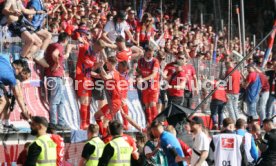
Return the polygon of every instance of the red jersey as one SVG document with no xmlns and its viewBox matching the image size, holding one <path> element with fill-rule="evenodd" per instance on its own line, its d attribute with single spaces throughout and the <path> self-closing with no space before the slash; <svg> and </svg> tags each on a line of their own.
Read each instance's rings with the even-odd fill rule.
<svg viewBox="0 0 276 166">
<path fill-rule="evenodd" d="M 64 149 L 65 145 L 63 139 L 60 135 L 55 134 L 51 134 L 50 136 L 53 141 L 57 144 L 57 166 L 63 166 L 64 154 Z"/>
<path fill-rule="evenodd" d="M 169 63 L 165 66 L 164 71 L 167 71 L 167 76 L 171 76 L 176 70 L 174 65 L 175 63 L 176 62 L 172 62 L 170 63 Z"/>
<path fill-rule="evenodd" d="M 247 83 L 251 84 L 255 82 L 257 78 L 258 73 L 256 72 L 250 72 L 247 77 L 246 80 Z"/>
<path fill-rule="evenodd" d="M 79 48 L 79 52 L 77 64 L 76 69 L 76 78 L 77 80 L 81 80 L 86 79 L 84 80 L 89 80 L 93 79 L 91 77 L 92 66 L 93 67 L 97 60 L 97 58 L 96 54 L 93 50 L 92 47 L 87 44 L 80 44 Z"/>
<path fill-rule="evenodd" d="M 185 70 L 186 77 L 187 79 L 187 83 L 186 85 L 189 91 L 190 91 L 194 90 L 192 88 L 196 86 L 196 81 L 195 83 L 194 76 L 196 75 L 195 68 L 190 64 L 186 64 L 188 65 L 183 66 L 183 70 Z"/>
<path fill-rule="evenodd" d="M 181 146 L 182 150 L 184 153 L 185 157 L 191 157 L 192 155 L 192 150 L 185 142 L 180 139 L 178 139 L 179 142 Z"/>
<path fill-rule="evenodd" d="M 63 77 L 64 73 L 64 69 L 63 64 L 64 60 L 63 47 L 60 43 L 53 43 L 48 46 L 46 51 L 45 54 L 45 59 L 49 65 L 51 67 L 46 68 L 45 71 L 45 75 L 48 77 Z M 56 62 L 54 60 L 52 55 L 53 53 L 57 48 L 59 50 L 58 63 L 60 66 L 60 67 L 53 71 L 53 67 L 57 67 L 55 66 Z"/>
<path fill-rule="evenodd" d="M 262 86 L 261 92 L 268 92 L 270 90 L 270 86 L 268 80 L 268 79 L 263 73 L 259 73 L 260 78 Z"/>
<path fill-rule="evenodd" d="M 234 94 L 239 94 L 240 92 L 240 85 L 241 75 L 239 71 L 237 70 L 235 70 L 230 76 L 228 80 L 227 87 L 227 93 Z M 228 75 L 233 69 L 234 68 L 230 68 L 226 71 L 226 75 Z"/>
<path fill-rule="evenodd" d="M 140 58 L 142 59 L 139 59 L 138 64 L 138 69 L 140 72 L 142 76 L 142 78 L 144 78 L 149 76 L 154 72 L 152 71 L 156 70 L 158 71 L 160 67 L 159 61 L 155 58 L 154 58 L 149 62 L 147 62 L 144 58 Z M 149 84 L 148 88 L 158 89 L 159 87 L 159 74 L 155 74 L 157 75 L 154 78 L 154 83 L 150 82 L 151 80 L 148 81 Z M 153 85 L 154 87 L 151 86 Z"/>
<path fill-rule="evenodd" d="M 105 83 L 105 87 L 109 96 L 112 101 L 116 100 L 120 100 L 122 99 L 120 85 L 119 87 L 120 77 L 120 73 L 116 70 L 112 71 L 109 73 L 112 75 L 112 79 L 106 80 Z"/>
<path fill-rule="evenodd" d="M 137 28 L 137 33 L 140 33 L 139 40 L 140 38 L 140 42 L 144 42 L 149 41 L 150 37 L 155 33 L 154 28 L 152 27 L 148 30 L 147 28 L 143 28 L 142 25 L 138 25 Z"/>
<path fill-rule="evenodd" d="M 119 63 L 120 62 L 125 61 L 130 62 L 132 54 L 132 50 L 129 48 L 126 49 L 118 52 L 117 52 L 116 56 Z"/>
<path fill-rule="evenodd" d="M 128 89 L 129 84 L 128 79 L 128 74 L 127 72 L 125 73 L 120 73 L 120 86 L 122 99 L 127 99 Z"/>
<path fill-rule="evenodd" d="M 184 71 L 180 71 L 180 72 L 173 74 L 172 77 L 169 82 L 169 85 L 179 85 L 185 81 L 185 73 Z M 169 96 L 173 96 L 182 97 L 184 94 L 184 89 L 169 88 L 168 90 Z"/>
<path fill-rule="evenodd" d="M 227 98 L 226 94 L 225 87 L 221 86 L 219 86 L 217 90 L 214 92 L 212 96 L 212 100 L 219 100 L 225 102 L 227 102 Z M 217 81 L 215 81 L 215 84 L 217 84 Z M 216 85 L 214 85 L 214 88 L 216 88 Z"/>
</svg>

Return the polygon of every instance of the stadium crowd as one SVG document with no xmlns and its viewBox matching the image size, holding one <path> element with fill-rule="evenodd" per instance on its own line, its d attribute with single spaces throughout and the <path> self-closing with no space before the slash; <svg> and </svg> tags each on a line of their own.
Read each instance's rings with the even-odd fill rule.
<svg viewBox="0 0 276 166">
<path fill-rule="evenodd" d="M 21 117 L 30 123 L 32 132 L 37 138 L 26 150 L 23 165 L 32 166 L 37 164 L 62 165 L 62 139 L 52 132 L 55 130 L 70 130 L 70 124 L 65 124 L 64 116 L 64 77 L 69 75 L 65 71 L 64 64 L 74 50 L 78 52 L 76 65 L 73 78 L 80 106 L 79 111 L 81 119 L 80 129 L 87 130 L 89 140 L 84 147 L 79 165 L 153 165 L 230 166 L 248 165 L 271 166 L 276 165 L 275 126 L 273 119 L 276 109 L 275 103 L 276 59 L 271 53 L 263 68 L 264 52 L 260 49 L 256 50 L 253 56 L 248 58 L 241 69 L 234 69 L 240 58 L 232 52 L 241 52 L 239 37 L 228 42 L 226 28 L 219 32 L 215 31 L 211 25 L 186 24 L 176 11 L 171 10 L 171 4 L 165 4 L 164 11 L 158 10 L 144 11 L 142 17 L 138 17 L 136 11 L 129 7 L 125 10 L 113 9 L 108 2 L 87 0 L 83 1 L 43 0 L 9 0 L 1 2 L 1 27 L 7 27 L 11 36 L 17 36 L 21 38 L 23 43 L 20 58 L 12 61 L 0 55 L 0 111 L 1 117 L 0 130 L 17 130 L 10 122 L 9 116 L 13 106 L 10 102 L 13 97 L 21 109 Z M 179 131 L 167 123 L 161 123 L 153 119 L 170 104 L 174 104 L 193 109 L 194 97 L 204 98 L 211 88 L 219 88 L 214 92 L 210 101 L 210 109 L 213 128 L 217 133 L 211 136 L 201 117 L 193 116 L 182 127 L 184 131 Z M 25 105 L 20 83 L 30 78 L 30 71 L 27 61 L 34 61 L 43 68 L 42 70 L 47 79 L 47 86 L 49 106 L 49 122 L 45 117 L 31 116 Z M 128 96 L 128 89 L 131 85 L 136 89 L 145 113 L 148 128 L 142 128 L 128 116 L 128 107 L 126 103 Z M 196 59 L 200 61 L 208 61 L 215 65 L 219 63 L 225 66 L 225 73 L 215 74 L 211 77 L 207 76 L 198 77 L 195 66 L 192 62 Z M 93 115 L 97 124 L 90 124 L 90 106 L 92 99 L 97 102 L 98 111 Z M 122 132 L 128 130 L 131 124 L 143 133 L 136 136 L 136 139 Z M 249 53 L 254 47 L 250 38 L 246 38 L 246 52 Z M 247 114 L 243 120 L 240 104 L 246 102 Z M 123 119 L 122 123 L 114 119 L 117 113 L 121 113 Z M 200 83 L 209 80 L 209 87 L 203 87 Z M 4 41 L 4 49 L 9 49 L 10 44 Z M 220 81 L 230 73 L 228 81 Z M 180 133 L 184 133 L 184 139 L 180 139 Z M 230 117 L 224 117 L 224 112 L 228 113 Z M 216 58 L 212 57 L 215 49 Z M 266 132 L 261 134 L 261 127 Z M 50 128 L 51 135 L 46 134 Z M 71 40 L 77 41 L 72 44 Z"/>
</svg>

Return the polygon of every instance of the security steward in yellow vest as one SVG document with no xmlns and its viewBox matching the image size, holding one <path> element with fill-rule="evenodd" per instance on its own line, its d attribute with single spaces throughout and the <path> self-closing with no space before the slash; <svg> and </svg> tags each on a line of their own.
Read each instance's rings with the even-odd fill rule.
<svg viewBox="0 0 276 166">
<path fill-rule="evenodd" d="M 99 131 L 99 126 L 96 124 L 90 124 L 87 130 L 88 141 L 84 146 L 82 153 L 82 157 L 79 163 L 79 166 L 97 166 L 98 164 L 99 159 L 101 156 L 105 145 L 103 141 L 98 137 Z"/>
<path fill-rule="evenodd" d="M 130 146 L 128 142 L 126 142 L 122 136 L 123 126 L 121 123 L 115 120 L 110 122 L 109 123 L 109 131 L 113 138 L 105 147 L 102 155 L 100 159 L 99 160 L 98 166 L 130 166 L 131 155 L 133 150 L 131 146 Z"/>
<path fill-rule="evenodd" d="M 56 145 L 55 143 L 46 132 L 47 131 L 48 123 L 47 119 L 45 117 L 35 116 L 36 117 L 32 117 L 32 120 L 30 124 L 31 126 L 31 134 L 35 136 L 36 136 L 36 138 L 34 142 L 29 146 L 27 158 L 25 163 L 24 166 L 56 166 L 57 154 Z"/>
</svg>

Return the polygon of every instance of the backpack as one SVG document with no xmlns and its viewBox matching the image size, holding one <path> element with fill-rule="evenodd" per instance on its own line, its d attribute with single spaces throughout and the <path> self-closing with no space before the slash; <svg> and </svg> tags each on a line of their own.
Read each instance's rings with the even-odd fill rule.
<svg viewBox="0 0 276 166">
<path fill-rule="evenodd" d="M 0 15 L 0 26 L 5 26 L 7 23 L 7 18 L 3 13 L 3 8 L 4 10 L 6 0 L 0 0 L 0 12 L 1 10 Z"/>
</svg>

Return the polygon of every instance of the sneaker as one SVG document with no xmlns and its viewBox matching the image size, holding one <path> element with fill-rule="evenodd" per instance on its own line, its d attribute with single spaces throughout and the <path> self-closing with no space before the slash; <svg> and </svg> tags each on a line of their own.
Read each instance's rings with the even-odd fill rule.
<svg viewBox="0 0 276 166">
<path fill-rule="evenodd" d="M 9 131 L 19 131 L 19 129 L 15 127 L 13 127 L 15 126 L 11 124 L 9 125 L 3 125 L 3 127 Z"/>
<path fill-rule="evenodd" d="M 70 130 L 72 129 L 68 126 L 64 125 L 65 126 L 57 125 L 56 126 L 56 130 Z"/>
</svg>

